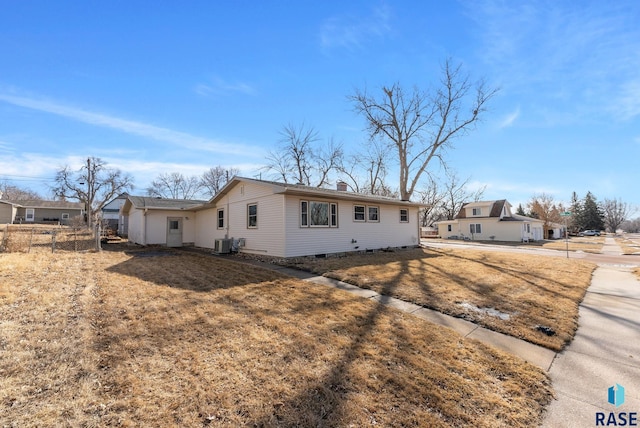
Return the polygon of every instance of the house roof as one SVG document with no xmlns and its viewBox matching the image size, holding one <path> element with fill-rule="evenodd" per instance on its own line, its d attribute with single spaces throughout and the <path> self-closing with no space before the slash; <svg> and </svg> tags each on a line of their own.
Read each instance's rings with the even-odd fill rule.
<svg viewBox="0 0 640 428">
<path fill-rule="evenodd" d="M 3 200 L 2 202 L 9 203 L 9 204 L 23 208 L 30 208 L 53 209 L 71 209 L 84 210 L 84 204 L 80 202 L 58 201 L 30 200 Z"/>
<path fill-rule="evenodd" d="M 252 183 L 269 186 L 271 187 L 274 193 L 312 197 L 321 197 L 330 199 L 345 200 L 369 203 L 390 204 L 417 207 L 423 207 L 427 204 L 411 202 L 388 197 L 372 195 L 367 195 L 346 191 L 341 191 L 296 184 L 284 183 L 272 181 L 260 180 L 236 176 L 225 185 L 207 204 L 207 206 L 212 206 L 235 186 L 241 182 L 248 183 Z"/>
<path fill-rule="evenodd" d="M 481 201 L 464 204 L 461 208 L 456 218 L 466 218 L 466 208 L 473 208 L 489 206 L 491 207 L 490 212 L 488 216 L 479 216 L 480 218 L 485 217 L 500 217 L 504 206 L 506 202 L 506 198 L 501 200 L 489 201 Z M 478 218 L 477 216 L 473 218 Z"/>
<path fill-rule="evenodd" d="M 130 206 L 140 209 L 146 208 L 147 209 L 174 210 L 187 210 L 203 205 L 206 201 L 202 200 L 197 200 L 175 199 L 153 197 L 141 196 L 135 196 L 129 195 L 122 209 L 126 212 Z"/>
</svg>

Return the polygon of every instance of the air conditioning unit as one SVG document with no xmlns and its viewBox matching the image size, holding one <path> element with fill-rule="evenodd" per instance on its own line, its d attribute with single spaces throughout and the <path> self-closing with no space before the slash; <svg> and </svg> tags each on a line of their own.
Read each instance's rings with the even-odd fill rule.
<svg viewBox="0 0 640 428">
<path fill-rule="evenodd" d="M 215 242 L 214 248 L 214 252 L 220 254 L 227 254 L 231 252 L 231 248 L 232 240 L 230 239 L 216 239 Z"/>
</svg>

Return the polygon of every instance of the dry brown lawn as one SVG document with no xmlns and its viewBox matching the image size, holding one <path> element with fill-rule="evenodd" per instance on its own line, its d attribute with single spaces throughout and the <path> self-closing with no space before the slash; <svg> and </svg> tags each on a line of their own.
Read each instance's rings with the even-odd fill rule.
<svg viewBox="0 0 640 428">
<path fill-rule="evenodd" d="M 504 427 L 537 425 L 552 393 L 549 379 L 540 369 L 509 355 L 422 320 L 338 290 L 283 277 L 271 271 L 205 255 L 152 250 L 135 255 L 122 252 L 39 254 L 0 254 L 0 426 L 375 426 L 455 426 Z"/>
<path fill-rule="evenodd" d="M 616 243 L 620 246 L 622 250 L 624 255 L 640 254 L 640 245 L 636 242 L 627 238 L 619 237 L 615 238 Z"/>
<path fill-rule="evenodd" d="M 537 241 L 532 241 L 527 243 L 502 241 L 454 241 L 443 239 L 438 240 L 439 241 L 461 245 L 486 244 L 503 246 L 508 247 L 523 247 L 528 248 L 535 247 L 553 250 L 563 251 L 567 251 L 567 243 L 564 239 Z M 570 237 L 568 243 L 568 250 L 575 252 L 580 251 L 590 253 L 600 253 L 604 244 L 604 237 Z"/>
<path fill-rule="evenodd" d="M 524 254 L 492 252 L 485 252 L 478 250 L 418 249 L 407 251 L 358 255 L 340 258 L 312 259 L 296 262 L 296 267 L 344 281 L 451 315 L 467 319 L 491 329 L 559 351 L 572 339 L 577 328 L 578 308 L 590 283 L 595 264 L 577 260 Z M 556 332 L 550 337 L 536 326 L 548 327 Z"/>
</svg>

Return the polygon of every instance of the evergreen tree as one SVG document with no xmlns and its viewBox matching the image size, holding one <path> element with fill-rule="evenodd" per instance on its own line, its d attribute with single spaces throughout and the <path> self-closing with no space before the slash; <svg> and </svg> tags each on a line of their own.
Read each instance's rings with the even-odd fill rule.
<svg viewBox="0 0 640 428">
<path fill-rule="evenodd" d="M 581 230 L 579 222 L 582 210 L 582 205 L 577 193 L 574 191 L 572 194 L 570 208 L 571 216 L 569 219 L 568 226 L 570 233 L 576 233 Z"/>
<path fill-rule="evenodd" d="M 526 213 L 521 203 L 518 206 L 516 213 L 517 215 L 526 216 Z"/>
<path fill-rule="evenodd" d="M 598 230 L 604 229 L 604 213 L 591 192 L 588 192 L 582 202 L 581 210 L 578 219 L 579 226 L 581 230 L 593 229 Z"/>
</svg>

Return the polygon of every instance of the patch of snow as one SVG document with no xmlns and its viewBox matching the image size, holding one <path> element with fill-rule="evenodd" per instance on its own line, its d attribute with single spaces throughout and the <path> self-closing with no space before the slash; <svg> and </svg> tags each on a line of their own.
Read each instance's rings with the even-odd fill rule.
<svg viewBox="0 0 640 428">
<path fill-rule="evenodd" d="M 509 320 L 511 315 L 507 313 L 502 312 L 494 308 L 481 308 L 467 302 L 463 302 L 459 304 L 462 308 L 476 312 L 499 318 L 502 320 Z"/>
</svg>

